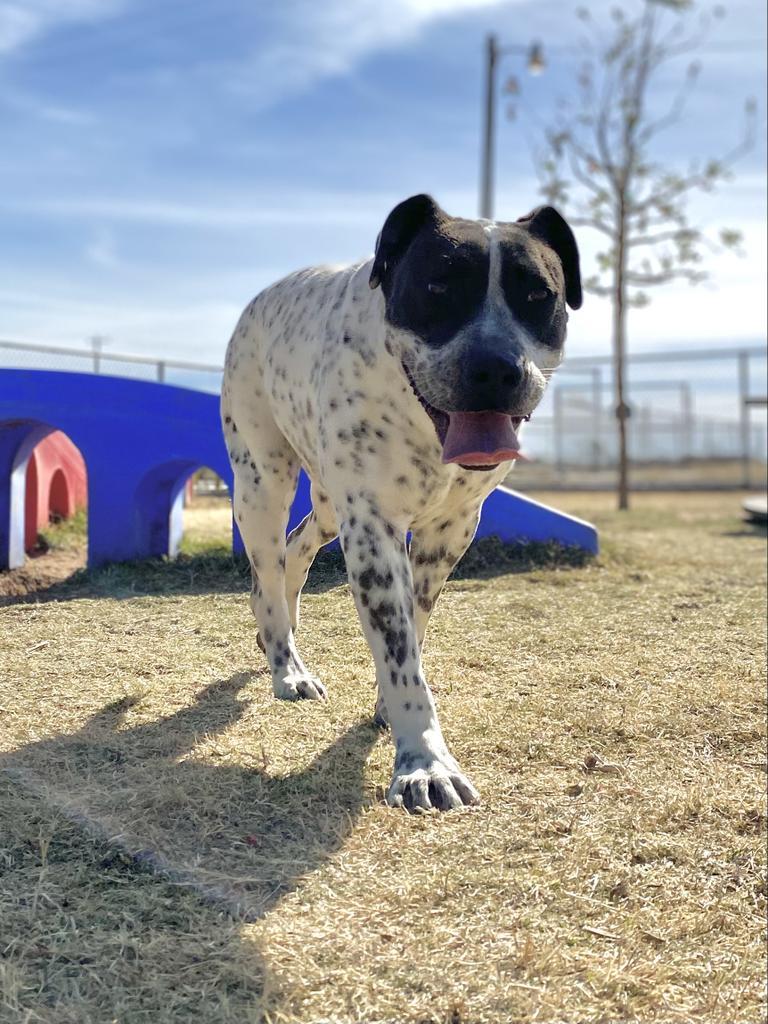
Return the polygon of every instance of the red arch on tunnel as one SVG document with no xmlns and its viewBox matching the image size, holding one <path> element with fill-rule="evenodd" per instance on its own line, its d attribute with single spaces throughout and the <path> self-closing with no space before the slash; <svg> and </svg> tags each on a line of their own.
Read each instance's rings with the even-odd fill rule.
<svg viewBox="0 0 768 1024">
<path fill-rule="evenodd" d="M 48 524 L 52 517 L 67 518 L 87 505 L 87 476 L 85 462 L 79 450 L 63 432 L 56 430 L 49 434 L 35 446 L 28 460 L 25 485 L 25 532 L 24 545 L 27 552 L 35 546 L 38 532 Z"/>
<path fill-rule="evenodd" d="M 74 496 L 70 489 L 69 482 L 63 470 L 59 467 L 55 471 L 51 480 L 49 494 L 49 514 L 51 518 L 64 519 L 72 515 L 75 511 Z"/>
</svg>

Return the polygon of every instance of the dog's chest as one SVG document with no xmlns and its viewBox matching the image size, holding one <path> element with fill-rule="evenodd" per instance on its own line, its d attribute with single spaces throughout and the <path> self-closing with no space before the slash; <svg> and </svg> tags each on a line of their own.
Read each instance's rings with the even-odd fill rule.
<svg viewBox="0 0 768 1024">
<path fill-rule="evenodd" d="M 379 300 L 353 273 L 344 272 L 322 276 L 298 276 L 273 293 L 264 312 L 266 335 L 262 358 L 265 386 L 276 421 L 314 480 L 332 490 L 367 488 L 382 496 L 393 513 L 412 522 L 429 517 L 438 508 L 476 501 L 491 489 L 497 474 L 469 473 L 441 463 L 441 448 L 432 424 L 404 377 L 395 349 L 389 344 Z"/>
</svg>

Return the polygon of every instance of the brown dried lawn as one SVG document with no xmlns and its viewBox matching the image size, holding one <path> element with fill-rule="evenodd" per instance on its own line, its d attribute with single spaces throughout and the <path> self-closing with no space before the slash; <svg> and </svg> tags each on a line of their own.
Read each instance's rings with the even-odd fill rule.
<svg viewBox="0 0 768 1024">
<path fill-rule="evenodd" d="M 483 805 L 468 812 L 411 817 L 383 806 L 393 750 L 371 726 L 373 670 L 337 560 L 324 558 L 305 596 L 301 639 L 306 658 L 330 686 L 328 706 L 273 701 L 246 600 L 246 572 L 193 537 L 182 560 L 76 574 L 64 583 L 6 581 L 0 642 L 0 1019 L 6 1024 L 160 1024 L 164 1022 L 372 1022 L 455 1024 L 568 1021 L 751 1022 L 763 1021 L 765 874 L 765 536 L 741 523 L 736 495 L 638 496 L 633 512 L 619 517 L 607 495 L 558 495 L 552 502 L 597 521 L 604 553 L 586 565 L 539 550 L 518 558 L 487 545 L 446 589 L 431 626 L 425 658 L 449 743 L 483 795 Z"/>
</svg>

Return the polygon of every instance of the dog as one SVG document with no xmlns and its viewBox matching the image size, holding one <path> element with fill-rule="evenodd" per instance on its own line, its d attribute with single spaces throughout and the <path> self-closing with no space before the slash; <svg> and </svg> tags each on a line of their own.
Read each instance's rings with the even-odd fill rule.
<svg viewBox="0 0 768 1024">
<path fill-rule="evenodd" d="M 499 484 L 520 452 L 519 429 L 541 400 L 549 376 L 562 359 L 569 308 L 578 309 L 582 302 L 578 249 L 571 228 L 555 209 L 546 205 L 513 223 L 450 217 L 431 196 L 418 194 L 398 204 L 385 220 L 372 259 L 345 267 L 317 267 L 296 272 L 262 291 L 243 312 L 228 348 L 222 390 L 222 424 L 234 475 L 234 514 L 252 567 L 251 605 L 278 699 L 327 699 L 326 687 L 305 666 L 296 647 L 300 593 L 318 548 L 339 536 L 357 610 L 375 661 L 377 685 L 376 722 L 390 725 L 396 750 L 387 803 L 409 809 L 450 809 L 477 803 L 479 795 L 448 750 L 421 664 L 421 650 L 430 614 L 448 576 L 473 539 L 484 498 Z M 311 478 L 312 511 L 286 538 L 287 519 L 301 466 Z"/>
</svg>

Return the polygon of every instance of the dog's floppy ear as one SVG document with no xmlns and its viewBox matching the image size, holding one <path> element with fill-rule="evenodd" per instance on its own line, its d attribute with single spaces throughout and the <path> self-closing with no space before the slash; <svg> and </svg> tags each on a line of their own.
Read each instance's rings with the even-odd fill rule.
<svg viewBox="0 0 768 1024">
<path fill-rule="evenodd" d="M 443 212 L 433 198 L 425 194 L 419 194 L 411 197 L 398 204 L 389 214 L 378 237 L 373 265 L 369 281 L 370 288 L 374 289 L 382 283 L 398 259 L 405 251 L 419 229 L 431 218 L 435 218 Z"/>
<path fill-rule="evenodd" d="M 517 221 L 533 235 L 554 250 L 562 264 L 566 288 L 566 301 L 571 308 L 578 309 L 582 304 L 582 293 L 578 247 L 571 228 L 557 210 L 550 206 L 541 206 Z"/>
</svg>

